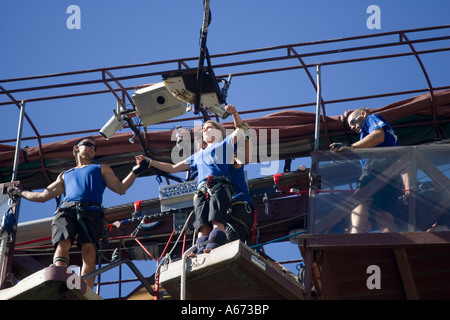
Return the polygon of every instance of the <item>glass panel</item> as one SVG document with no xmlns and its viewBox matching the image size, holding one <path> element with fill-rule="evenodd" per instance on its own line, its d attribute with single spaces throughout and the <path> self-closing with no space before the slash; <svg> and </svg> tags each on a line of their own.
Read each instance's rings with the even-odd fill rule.
<svg viewBox="0 0 450 320">
<path fill-rule="evenodd" d="M 312 157 L 313 188 L 310 200 L 310 233 L 339 233 L 433 231 L 449 229 L 450 201 L 450 145 L 428 146 L 375 148 L 346 151 L 338 153 L 330 152 L 313 152 Z"/>
</svg>

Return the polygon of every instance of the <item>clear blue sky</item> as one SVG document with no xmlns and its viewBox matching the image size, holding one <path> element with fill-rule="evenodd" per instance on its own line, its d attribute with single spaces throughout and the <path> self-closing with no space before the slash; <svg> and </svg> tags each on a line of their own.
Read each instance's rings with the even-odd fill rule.
<svg viewBox="0 0 450 320">
<path fill-rule="evenodd" d="M 2 43 L 0 54 L 0 79 L 82 70 L 197 56 L 199 52 L 199 35 L 203 14 L 202 0 L 57 0 L 7 0 L 0 3 L 0 36 Z M 446 0 L 398 0 L 392 1 L 341 0 L 311 1 L 289 0 L 266 1 L 254 0 L 211 0 L 212 21 L 209 30 L 207 44 L 210 53 L 214 54 L 281 45 L 449 24 L 450 1 Z M 341 66 L 323 70 L 323 99 L 336 99 L 354 95 L 376 94 L 394 90 L 426 89 L 426 82 L 413 56 L 398 63 Z M 30 103 L 25 107 L 42 135 L 102 127 L 112 114 L 115 103 L 112 94 L 74 99 Z M 232 82 L 228 100 L 241 110 L 279 106 L 315 101 L 315 92 L 304 74 L 297 70 L 280 76 L 272 74 L 237 79 Z M 104 206 L 111 206 L 155 197 L 155 192 L 149 189 L 155 178 L 151 177 L 138 180 L 124 197 L 105 191 Z M 448 85 L 450 54 L 424 56 L 423 61 L 431 75 L 433 86 Z M 0 139 L 16 138 L 19 111 L 14 105 L 0 106 Z M 20 222 L 51 216 L 55 203 L 38 204 L 23 201 Z M 377 5 L 381 11 L 381 29 L 369 29 L 365 23 L 371 15 L 365 12 L 370 5 Z M 69 5 L 77 5 L 81 11 L 80 29 L 69 29 L 66 22 L 72 15 L 66 12 Z M 298 249 L 289 244 L 286 250 L 273 250 L 275 260 L 299 258 Z M 358 102 L 351 105 L 339 105 L 327 110 L 329 116 L 342 114 L 344 110 L 360 106 Z M 396 99 L 367 101 L 367 107 L 380 107 Z M 23 136 L 33 136 L 31 128 L 25 124 Z M 157 82 L 161 80 L 154 77 L 133 85 Z M 295 164 L 308 164 L 308 160 L 303 159 Z M 20 87 L 19 82 L 4 89 Z M 27 98 L 40 95 L 32 92 Z M 36 142 L 26 142 L 32 147 Z M 272 255 L 269 245 L 266 251 Z"/>
</svg>

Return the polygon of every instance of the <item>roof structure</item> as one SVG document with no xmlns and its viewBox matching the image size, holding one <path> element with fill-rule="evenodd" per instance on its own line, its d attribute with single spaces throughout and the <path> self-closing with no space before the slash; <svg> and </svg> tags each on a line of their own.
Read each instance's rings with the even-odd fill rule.
<svg viewBox="0 0 450 320">
<path fill-rule="evenodd" d="M 211 55 L 212 66 L 218 78 L 224 78 L 231 74 L 235 78 L 277 73 L 295 70 L 306 73 L 313 88 L 318 88 L 311 69 L 318 65 L 329 67 L 378 60 L 388 61 L 411 57 L 421 69 L 426 87 L 402 91 L 389 92 L 368 96 L 350 96 L 345 98 L 325 100 L 321 97 L 321 139 L 320 148 L 326 148 L 330 142 L 355 139 L 338 116 L 329 117 L 327 111 L 333 104 L 378 98 L 409 95 L 408 99 L 377 109 L 399 130 L 413 127 L 417 135 L 412 137 L 408 131 L 400 140 L 404 146 L 449 138 L 446 126 L 448 119 L 448 86 L 433 87 L 430 75 L 422 61 L 422 56 L 450 51 L 446 44 L 450 37 L 446 33 L 450 26 L 442 26 L 399 31 L 287 45 L 228 53 Z M 129 92 L 142 86 L 138 81 L 174 71 L 194 68 L 188 65 L 199 59 L 192 57 L 130 65 L 0 80 L 0 106 L 15 105 L 20 109 L 22 104 L 27 105 L 40 101 L 61 100 L 85 96 L 110 94 L 126 105 L 134 104 Z M 73 139 L 60 140 L 68 136 L 97 135 L 99 128 L 74 132 L 67 132 L 42 135 L 25 109 L 24 117 L 33 130 L 35 136 L 21 137 L 24 142 L 34 141 L 34 147 L 21 149 L 19 172 L 24 184 L 30 188 L 41 188 L 55 179 L 57 173 L 72 165 L 71 146 Z M 281 148 L 281 158 L 309 156 L 314 130 L 314 114 L 298 110 L 316 105 L 317 101 L 310 101 L 296 105 L 256 108 L 241 112 L 255 129 L 277 127 L 280 131 L 280 142 L 288 145 L 289 152 Z M 110 142 L 98 140 L 102 150 L 99 154 L 100 160 L 119 166 L 130 161 L 134 154 L 142 151 L 138 144 L 127 146 L 127 141 L 133 137 L 132 133 L 115 136 Z M 167 151 L 175 144 L 170 139 L 172 130 L 163 132 L 150 126 L 143 128 L 145 139 L 153 157 L 168 160 Z M 10 144 L 15 142 L 16 137 L 0 140 L 0 163 L 1 183 L 10 181 L 15 148 Z M 163 124 L 174 123 L 178 125 L 197 119 L 190 114 L 167 120 Z M 301 140 L 300 145 L 293 149 L 289 142 Z M 54 143 L 43 143 L 47 139 L 58 140 Z M 25 182 L 28 174 L 34 182 Z M 422 44 L 427 44 L 427 49 L 419 50 Z M 288 65 L 279 68 L 280 63 Z M 420 130 L 426 127 L 424 135 Z M 105 88 L 98 90 L 102 84 Z"/>
<path fill-rule="evenodd" d="M 295 71 L 306 74 L 312 88 L 317 91 L 318 87 L 311 70 L 319 65 L 330 67 L 373 61 L 394 61 L 408 57 L 421 69 L 425 87 L 366 95 L 354 95 L 341 98 L 307 101 L 294 105 L 257 108 L 242 112 L 258 139 L 264 130 L 279 130 L 279 160 L 310 156 L 314 149 L 315 113 L 298 110 L 319 105 L 321 110 L 319 150 L 327 150 L 330 143 L 339 141 L 352 142 L 359 138 L 346 126 L 343 115 L 328 115 L 331 105 L 389 97 L 399 98 L 395 102 L 372 110 L 382 115 L 389 121 L 399 137 L 402 145 L 408 146 L 450 139 L 450 83 L 435 87 L 422 59 L 425 55 L 450 52 L 448 45 L 450 25 L 441 26 L 287 45 L 229 53 L 210 55 L 217 78 L 224 78 L 231 74 L 236 78 Z M 14 105 L 19 109 L 37 102 L 70 99 L 103 95 L 113 96 L 126 107 L 134 104 L 129 92 L 148 85 L 136 84 L 145 79 L 156 79 L 165 73 L 192 68 L 198 58 L 193 57 L 122 66 L 0 80 L 0 107 Z M 24 117 L 34 132 L 33 136 L 22 137 L 22 141 L 30 142 L 34 146 L 20 148 L 17 178 L 26 189 L 38 189 L 46 186 L 55 179 L 60 172 L 74 165 L 72 150 L 74 141 L 81 136 L 95 135 L 96 143 L 99 147 L 98 160 L 109 164 L 119 177 L 123 177 L 134 162 L 134 155 L 142 153 L 142 146 L 137 143 L 131 144 L 130 140 L 136 140 L 132 132 L 115 133 L 108 141 L 96 133 L 100 128 L 42 135 L 37 129 L 32 118 L 25 112 Z M 274 194 L 272 177 L 256 180 L 253 189 L 259 213 L 265 211 L 261 195 L 270 188 L 274 210 L 279 216 L 260 216 L 260 227 L 276 225 L 261 232 L 262 240 L 269 241 L 283 234 L 293 225 L 305 230 L 308 203 L 306 185 L 309 171 L 288 173 L 284 175 L 281 185 L 287 187 L 303 187 L 304 198 L 283 198 L 286 194 Z M 139 126 L 152 158 L 170 162 L 170 152 L 174 147 L 173 130 L 162 129 L 157 126 Z M 11 181 L 15 153 L 14 136 L 0 141 L 0 183 L 7 183 Z M 313 237 L 305 240 L 301 250 L 310 246 L 311 250 L 302 252 L 307 256 L 310 269 L 316 263 L 314 255 L 318 252 L 328 259 L 334 258 L 320 242 L 320 238 Z M 133 204 L 126 205 L 105 209 L 108 223 L 129 218 Z M 173 225 L 172 216 L 160 216 L 161 224 L 154 237 L 166 238 Z M 192 122 L 200 117 L 188 115 L 164 121 L 162 125 Z M 113 234 L 113 240 L 120 242 L 136 225 L 131 224 Z M 158 210 L 160 203 L 155 198 L 143 202 L 143 210 Z M 26 273 L 24 260 L 19 259 L 15 270 L 22 275 Z M 337 297 L 335 290 L 327 283 L 324 296 Z M 405 262 L 405 251 L 397 250 L 397 261 Z M 274 137 L 268 136 L 269 143 L 275 143 Z M 225 127 L 232 127 L 232 122 L 224 122 Z M 326 263 L 319 267 L 330 268 Z M 159 174 L 149 171 L 146 175 Z M 27 252 L 26 248 L 19 248 L 23 252 Z M 26 239 L 21 245 L 27 245 Z M 317 273 L 313 280 L 317 282 Z"/>
</svg>

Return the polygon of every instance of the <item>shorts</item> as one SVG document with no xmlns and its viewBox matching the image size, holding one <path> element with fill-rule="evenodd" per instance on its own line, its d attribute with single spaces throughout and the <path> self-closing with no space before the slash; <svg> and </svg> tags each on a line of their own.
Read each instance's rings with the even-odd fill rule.
<svg viewBox="0 0 450 320">
<path fill-rule="evenodd" d="M 228 213 L 231 209 L 231 200 L 232 186 L 230 182 L 223 180 L 219 180 L 211 182 L 211 188 L 215 188 L 213 193 L 209 195 L 209 200 L 205 193 L 199 190 L 194 198 L 194 209 L 195 215 L 194 228 L 197 230 L 206 225 L 212 228 L 211 221 L 216 221 L 225 225 L 227 221 L 227 217 Z"/>
<path fill-rule="evenodd" d="M 226 227 L 226 231 L 227 241 L 230 242 L 236 240 L 240 240 L 243 242 L 247 241 L 251 234 L 254 218 L 254 208 L 246 202 L 236 202 L 232 204 L 232 209 L 227 222 Z"/>
<path fill-rule="evenodd" d="M 367 200 L 372 202 L 370 204 L 371 211 L 384 211 L 395 214 L 398 203 L 398 199 L 402 194 L 402 180 L 400 175 L 393 177 L 385 177 L 388 181 Z M 362 174 L 357 183 L 357 191 L 372 182 L 377 176 L 382 175 L 385 170 L 393 163 L 390 161 L 380 159 L 370 161 L 364 169 Z"/>
<path fill-rule="evenodd" d="M 98 246 L 99 240 L 103 237 L 104 225 L 104 212 L 101 210 L 79 210 L 81 218 L 85 226 L 88 233 L 87 235 L 82 225 L 77 221 L 77 212 L 76 208 L 67 208 L 58 210 L 55 217 L 52 222 L 52 242 L 55 249 L 58 243 L 69 238 L 70 238 L 72 244 L 78 235 L 77 245 L 80 249 L 83 243 L 92 243 L 96 246 Z"/>
</svg>

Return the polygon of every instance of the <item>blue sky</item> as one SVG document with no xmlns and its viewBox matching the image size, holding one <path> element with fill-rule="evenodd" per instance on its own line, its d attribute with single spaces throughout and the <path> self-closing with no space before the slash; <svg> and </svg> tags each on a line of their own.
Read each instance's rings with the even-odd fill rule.
<svg viewBox="0 0 450 320">
<path fill-rule="evenodd" d="M 202 0 L 67 0 L 7 0 L 0 3 L 0 36 L 2 43 L 0 54 L 0 79 L 38 75 L 199 56 L 199 37 L 203 14 Z M 207 45 L 211 54 L 215 54 L 290 44 L 449 24 L 450 1 L 446 0 L 397 0 L 393 1 L 327 0 L 310 1 L 290 0 L 265 1 L 255 0 L 211 0 L 212 21 L 208 33 Z M 426 83 L 419 67 L 412 57 L 393 63 L 374 62 L 352 66 L 345 65 L 322 69 L 323 99 L 337 99 L 354 95 L 376 94 L 394 90 L 426 89 Z M 305 74 L 297 70 L 280 75 L 269 74 L 232 80 L 228 101 L 241 110 L 296 104 L 315 101 L 315 93 Z M 112 94 L 73 99 L 31 103 L 26 105 L 27 111 L 42 135 L 87 129 L 99 128 L 108 120 L 115 105 Z M 124 197 L 106 191 L 104 205 L 109 206 L 155 197 L 155 190 L 149 190 L 154 178 L 139 179 Z M 435 86 L 449 85 L 449 52 L 444 54 L 424 56 L 423 60 Z M 19 114 L 15 105 L 0 106 L 0 139 L 15 139 Z M 51 216 L 55 203 L 34 204 L 23 201 L 20 217 L 20 222 Z M 69 30 L 66 24 L 71 15 L 66 12 L 69 5 L 77 5 L 81 11 L 81 30 Z M 366 22 L 371 15 L 365 12 L 370 5 L 377 5 L 381 11 L 381 29 L 368 29 Z M 276 259 L 298 259 L 298 249 L 289 244 L 287 250 L 273 250 Z M 360 101 L 349 105 L 337 105 L 327 110 L 328 115 L 340 115 L 345 109 L 360 107 Z M 366 101 L 368 107 L 381 107 L 399 98 Z M 22 83 L 4 84 L 6 90 L 20 87 Z M 27 123 L 24 128 L 24 136 L 34 135 Z M 161 81 L 152 77 L 134 85 Z M 308 164 L 308 159 L 301 159 L 295 164 Z M 26 97 L 40 96 L 35 92 Z M 30 147 L 37 144 L 29 141 Z M 22 98 L 18 92 L 16 99 Z"/>
</svg>

